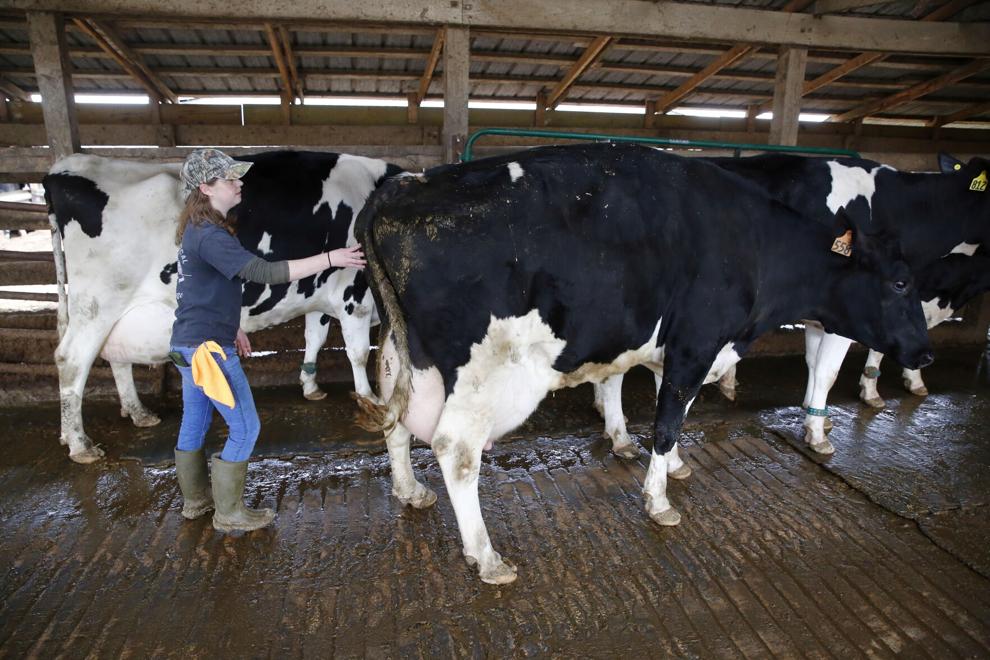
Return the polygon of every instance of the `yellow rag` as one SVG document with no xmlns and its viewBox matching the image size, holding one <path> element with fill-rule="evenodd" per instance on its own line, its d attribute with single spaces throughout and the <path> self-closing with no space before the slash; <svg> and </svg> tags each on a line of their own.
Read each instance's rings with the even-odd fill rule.
<svg viewBox="0 0 990 660">
<path fill-rule="evenodd" d="M 195 384 L 202 387 L 208 397 L 231 408 L 235 408 L 235 400 L 229 384 L 213 355 L 214 353 L 218 354 L 226 361 L 227 357 L 222 348 L 215 341 L 207 341 L 198 346 L 192 357 L 192 375 Z"/>
</svg>

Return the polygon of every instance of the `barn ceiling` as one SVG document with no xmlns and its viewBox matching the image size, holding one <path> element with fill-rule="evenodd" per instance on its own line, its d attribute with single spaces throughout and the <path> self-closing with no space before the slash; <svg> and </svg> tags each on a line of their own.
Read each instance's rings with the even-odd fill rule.
<svg viewBox="0 0 990 660">
<path fill-rule="evenodd" d="M 376 97 L 394 99 L 439 99 L 443 93 L 442 28 L 434 25 L 335 23 L 324 20 L 209 20 L 185 17 L 86 16 L 67 13 L 66 22 L 74 89 L 78 93 L 145 93 L 169 103 L 200 96 Z M 767 111 L 773 92 L 778 46 L 695 39 L 687 41 L 603 33 L 545 32 L 471 27 L 470 94 L 471 100 L 535 102 L 538 95 L 555 102 L 641 106 L 651 102 L 660 113 L 683 107 Z M 960 122 L 990 126 L 990 43 L 985 56 L 809 49 L 802 112 L 829 114 L 835 122 L 861 119 L 922 120 L 933 126 Z M 689 4 L 719 8 L 751 8 L 778 13 L 850 16 L 908 25 L 917 23 L 986 24 L 990 19 L 990 3 L 961 0 L 900 0 L 886 3 L 863 0 L 730 0 Z M 24 12 L 0 13 L 0 90 L 12 97 L 38 91 Z"/>
</svg>

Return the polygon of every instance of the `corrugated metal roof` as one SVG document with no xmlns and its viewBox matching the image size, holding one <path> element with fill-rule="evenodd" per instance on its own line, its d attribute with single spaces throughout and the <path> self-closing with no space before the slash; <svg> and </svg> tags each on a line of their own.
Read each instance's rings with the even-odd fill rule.
<svg viewBox="0 0 990 660">
<path fill-rule="evenodd" d="M 215 25 L 158 19 L 146 22 L 130 19 L 114 26 L 116 34 L 176 95 L 231 94 L 277 95 L 283 84 L 266 34 L 260 25 Z M 402 97 L 417 89 L 434 42 L 436 29 L 294 25 L 289 31 L 294 60 L 307 95 L 364 95 Z M 580 75 L 565 96 L 566 102 L 601 102 L 642 103 L 665 96 L 713 61 L 731 45 L 615 39 L 594 64 Z M 552 90 L 580 57 L 590 40 L 587 35 L 555 36 L 473 31 L 470 92 L 471 97 L 533 102 L 539 90 Z M 905 56 L 894 53 L 810 93 L 804 101 L 807 108 L 842 112 L 929 80 L 968 62 L 958 58 Z M 772 98 L 776 63 L 774 48 L 759 49 L 701 82 L 678 104 L 695 107 L 707 105 L 743 110 Z M 70 25 L 67 34 L 77 91 L 126 91 L 144 93 L 145 89 L 87 35 Z M 990 99 L 990 71 L 896 106 L 882 115 L 928 119 Z M 0 18 L 0 77 L 27 92 L 37 91 L 26 28 L 16 17 Z M 913 20 L 941 4 L 899 0 L 851 10 L 850 14 Z M 808 57 L 806 80 L 814 80 L 855 55 L 813 50 Z M 781 9 L 787 0 L 705 0 L 701 4 Z M 990 21 L 990 2 L 974 4 L 951 18 L 955 21 Z M 430 95 L 442 94 L 443 58 L 439 58 L 430 87 Z M 990 111 L 970 118 L 990 121 Z"/>
</svg>

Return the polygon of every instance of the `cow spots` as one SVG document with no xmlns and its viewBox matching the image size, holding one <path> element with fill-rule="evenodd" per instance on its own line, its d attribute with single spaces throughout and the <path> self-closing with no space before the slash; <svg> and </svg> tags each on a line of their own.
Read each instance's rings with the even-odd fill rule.
<svg viewBox="0 0 990 660">
<path fill-rule="evenodd" d="M 518 163 L 513 161 L 507 164 L 510 177 L 513 183 L 518 179 L 523 176 L 524 171 L 522 167 Z"/>
<path fill-rule="evenodd" d="M 963 242 L 955 246 L 948 254 L 963 254 L 967 256 L 973 256 L 980 246 L 979 244 Z"/>
<path fill-rule="evenodd" d="M 331 319 L 331 316 L 327 314 L 323 314 L 320 318 L 320 325 L 325 326 L 329 324 Z"/>
<path fill-rule="evenodd" d="M 260 239 L 255 249 L 256 254 L 261 257 L 265 257 L 269 256 L 273 253 L 271 246 L 272 235 L 266 231 L 263 231 Z"/>
<path fill-rule="evenodd" d="M 54 215 L 61 234 L 64 238 L 66 226 L 73 220 L 78 222 L 82 230 L 88 237 L 95 238 L 102 233 L 102 215 L 110 197 L 99 188 L 94 181 L 80 176 L 58 173 L 45 176 L 43 182 L 49 212 Z"/>
<path fill-rule="evenodd" d="M 283 284 L 274 284 L 270 286 L 270 294 L 268 298 L 256 306 L 250 309 L 249 316 L 257 316 L 272 310 L 278 303 L 286 297 L 289 287 L 289 283 Z"/>
<path fill-rule="evenodd" d="M 160 271 L 159 277 L 163 284 L 170 285 L 172 275 L 177 274 L 178 270 L 178 262 L 173 262 L 167 265 Z"/>
<path fill-rule="evenodd" d="M 368 281 L 363 271 L 356 271 L 352 284 L 348 286 L 344 289 L 343 298 L 346 301 L 352 301 L 359 304 L 363 301 L 365 294 L 369 288 Z"/>
<path fill-rule="evenodd" d="M 257 303 L 267 286 L 266 284 L 253 282 L 245 282 L 243 287 L 242 296 L 242 307 L 251 307 Z"/>
<path fill-rule="evenodd" d="M 876 184 L 875 177 L 881 169 L 893 169 L 888 166 L 880 165 L 868 171 L 861 167 L 850 167 L 835 161 L 829 161 L 828 165 L 831 173 L 832 187 L 826 199 L 826 204 L 830 212 L 834 214 L 860 196 L 864 197 L 872 212 L 872 200 L 876 190 Z"/>
<path fill-rule="evenodd" d="M 354 303 L 347 303 L 345 306 L 345 312 L 350 315 L 353 315 L 355 308 L 355 307 Z"/>
</svg>

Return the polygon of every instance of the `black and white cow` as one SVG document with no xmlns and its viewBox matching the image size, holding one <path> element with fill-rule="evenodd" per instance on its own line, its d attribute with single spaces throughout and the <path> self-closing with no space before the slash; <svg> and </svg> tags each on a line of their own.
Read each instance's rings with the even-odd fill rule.
<svg viewBox="0 0 990 660">
<path fill-rule="evenodd" d="M 408 453 L 409 432 L 432 445 L 455 510 L 465 555 L 487 583 L 506 583 L 517 573 L 492 547 L 477 497 L 482 448 L 525 421 L 549 391 L 603 379 L 638 365 L 664 361 L 650 465 L 644 485 L 647 514 L 660 525 L 675 525 L 681 519 L 666 497 L 667 476 L 684 478 L 691 472 L 677 454 L 677 441 L 685 414 L 703 382 L 733 364 L 759 334 L 795 317 L 813 318 L 914 368 L 932 361 L 921 308 L 906 265 L 896 259 L 896 241 L 856 234 L 849 258 L 829 249 L 846 228 L 809 222 L 748 181 L 702 160 L 682 158 L 644 147 L 599 144 L 544 148 L 400 177 L 384 183 L 361 212 L 357 230 L 367 251 L 372 285 L 386 318 L 379 367 L 381 404 L 361 399 L 364 426 L 387 429 L 395 493 L 402 501 L 425 507 L 436 499 L 412 474 Z"/>
<path fill-rule="evenodd" d="M 823 224 L 834 223 L 836 214 L 843 209 L 856 229 L 866 232 L 888 232 L 899 237 L 901 250 L 912 271 L 929 329 L 951 317 L 967 301 L 990 288 L 990 194 L 986 185 L 990 161 L 977 157 L 967 164 L 947 156 L 940 157 L 941 173 L 905 173 L 869 160 L 848 158 L 812 158 L 790 155 L 764 155 L 747 158 L 717 158 L 708 160 L 753 182 L 806 217 Z M 820 323 L 806 323 L 806 356 L 809 372 L 803 405 L 807 411 L 805 440 L 813 450 L 827 455 L 835 450 L 826 437 L 826 400 L 852 339 L 825 332 Z M 638 453 L 627 432 L 620 401 L 621 374 L 595 387 L 596 405 L 605 419 L 606 434 L 612 440 L 614 453 L 627 457 Z M 882 354 L 871 349 L 860 383 L 860 399 L 873 407 L 884 407 L 876 388 Z M 927 395 L 919 370 L 904 368 L 904 384 L 914 395 Z M 733 368 L 723 376 L 719 386 L 728 397 L 734 398 L 735 377 Z"/>
<path fill-rule="evenodd" d="M 117 160 L 86 155 L 74 155 L 58 161 L 44 180 L 47 202 L 62 235 L 68 282 L 68 323 L 55 355 L 60 379 L 62 443 L 68 445 L 71 459 L 84 464 L 97 460 L 104 454 L 84 433 L 81 410 L 83 391 L 93 361 L 99 354 L 110 362 L 121 402 L 121 413 L 139 426 L 157 425 L 159 418 L 141 404 L 135 389 L 130 365 L 165 362 L 175 307 L 176 259 L 175 231 L 182 202 L 178 173 L 180 165 Z M 401 170 L 383 161 L 341 154 L 284 151 L 237 157 L 255 163 L 244 178 L 242 201 L 237 209 L 240 241 L 249 249 L 272 260 L 301 258 L 354 243 L 353 221 L 369 193 L 386 177 Z M 323 398 L 315 380 L 316 355 L 326 340 L 330 316 L 340 320 L 357 392 L 371 394 L 366 372 L 370 327 L 378 318 L 363 272 L 353 269 L 333 269 L 288 285 L 244 285 L 241 328 L 249 332 L 305 315 L 306 352 L 300 376 L 306 398 Z"/>
</svg>

